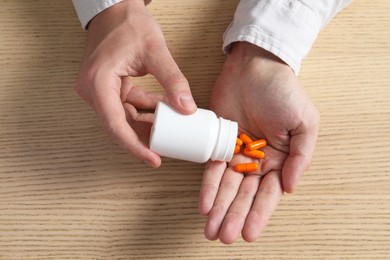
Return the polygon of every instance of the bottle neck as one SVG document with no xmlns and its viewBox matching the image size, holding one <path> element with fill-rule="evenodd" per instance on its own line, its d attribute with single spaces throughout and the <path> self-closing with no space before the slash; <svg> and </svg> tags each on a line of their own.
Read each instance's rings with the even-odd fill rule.
<svg viewBox="0 0 390 260">
<path fill-rule="evenodd" d="M 219 122 L 219 128 L 217 141 L 211 156 L 211 160 L 216 161 L 224 161 L 228 162 L 232 159 L 234 152 L 235 145 L 238 132 L 238 126 L 237 122 L 231 121 L 221 117 L 218 118 Z"/>
</svg>

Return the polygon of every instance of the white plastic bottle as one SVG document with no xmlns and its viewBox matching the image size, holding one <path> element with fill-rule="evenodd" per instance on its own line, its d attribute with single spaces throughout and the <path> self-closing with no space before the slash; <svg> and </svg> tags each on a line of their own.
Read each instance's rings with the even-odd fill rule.
<svg viewBox="0 0 390 260">
<path fill-rule="evenodd" d="M 238 125 L 236 122 L 217 117 L 215 113 L 209 110 L 199 109 L 192 115 L 185 115 L 181 114 L 163 102 L 159 102 L 156 108 L 155 117 L 150 138 L 150 149 L 161 156 L 173 158 L 200 163 L 204 163 L 210 159 L 214 161 L 230 161 L 233 156 L 238 130 Z"/>
</svg>

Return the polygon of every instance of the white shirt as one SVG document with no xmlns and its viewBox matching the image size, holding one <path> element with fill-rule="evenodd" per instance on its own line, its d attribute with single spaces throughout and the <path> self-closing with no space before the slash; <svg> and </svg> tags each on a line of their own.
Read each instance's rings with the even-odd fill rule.
<svg viewBox="0 0 390 260">
<path fill-rule="evenodd" d="M 73 4 L 75 8 L 81 24 L 81 25 L 85 31 L 87 28 L 88 23 L 92 20 L 92 18 L 104 10 L 112 6 L 113 5 L 123 1 L 124 0 L 72 0 Z M 149 4 L 152 0 L 144 0 L 145 4 Z"/>
<path fill-rule="evenodd" d="M 318 34 L 323 27 L 342 9 L 352 2 L 352 0 L 241 0 L 235 12 L 234 19 L 227 29 L 224 35 L 223 50 L 228 54 L 232 43 L 240 41 L 248 42 L 258 46 L 272 53 L 288 64 L 297 75 L 299 73 L 301 62 L 308 53 Z M 123 0 L 72 0 L 83 28 L 86 29 L 88 22 L 96 15 L 105 9 Z M 146 4 L 151 1 L 145 1 Z"/>
</svg>

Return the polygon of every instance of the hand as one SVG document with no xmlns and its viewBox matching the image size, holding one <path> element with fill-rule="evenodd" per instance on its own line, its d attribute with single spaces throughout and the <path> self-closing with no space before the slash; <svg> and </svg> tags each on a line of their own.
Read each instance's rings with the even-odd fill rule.
<svg viewBox="0 0 390 260">
<path fill-rule="evenodd" d="M 216 82 L 212 95 L 211 108 L 221 116 L 237 121 L 241 130 L 256 139 L 264 138 L 268 141 L 268 145 L 264 150 L 266 155 L 265 159 L 257 160 L 247 157 L 242 154 L 235 155 L 229 164 L 221 162 L 207 162 L 200 192 L 199 209 L 201 214 L 209 216 L 205 227 L 205 236 L 211 240 L 219 239 L 224 243 L 233 243 L 241 232 L 244 240 L 250 242 L 256 240 L 267 223 L 284 192 L 291 192 L 295 189 L 302 174 L 309 166 L 314 149 L 319 127 L 319 114 L 290 68 L 276 57 L 270 53 L 256 46 L 244 42 L 235 44 L 225 63 L 223 70 Z M 256 160 L 260 166 L 256 174 L 244 175 L 233 171 L 233 166 L 238 163 L 245 163 Z"/>
<path fill-rule="evenodd" d="M 145 110 L 154 109 L 158 101 L 162 99 L 161 95 L 146 92 L 132 83 L 131 77 L 143 76 L 149 73 L 153 75 L 165 89 L 168 102 L 180 112 L 184 114 L 190 114 L 196 111 L 196 106 L 191 93 L 188 82 L 173 59 L 166 45 L 162 32 L 157 23 L 148 12 L 142 0 L 126 0 L 107 9 L 95 17 L 90 23 L 83 62 L 75 86 L 77 92 L 88 104 L 92 106 L 98 115 L 105 129 L 125 150 L 154 167 L 160 166 L 161 160 L 159 156 L 150 150 L 146 144 L 147 142 L 153 117 L 153 113 L 141 113 L 140 109 Z"/>
</svg>

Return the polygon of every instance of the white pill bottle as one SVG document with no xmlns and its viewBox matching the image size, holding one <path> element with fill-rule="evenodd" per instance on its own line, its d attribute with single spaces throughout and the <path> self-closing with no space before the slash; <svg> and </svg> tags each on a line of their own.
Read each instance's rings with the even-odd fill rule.
<svg viewBox="0 0 390 260">
<path fill-rule="evenodd" d="M 233 156 L 238 130 L 238 126 L 237 122 L 224 119 L 220 116 L 219 119 L 213 111 L 198 108 L 194 114 L 190 115 L 184 115 L 178 112 L 163 102 L 159 102 L 156 108 L 155 117 L 150 136 L 150 149 L 161 156 L 173 158 L 199 163 L 204 163 L 210 159 L 214 161 L 230 161 Z"/>
</svg>

